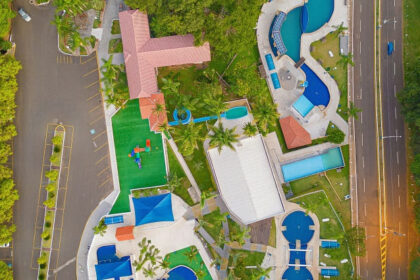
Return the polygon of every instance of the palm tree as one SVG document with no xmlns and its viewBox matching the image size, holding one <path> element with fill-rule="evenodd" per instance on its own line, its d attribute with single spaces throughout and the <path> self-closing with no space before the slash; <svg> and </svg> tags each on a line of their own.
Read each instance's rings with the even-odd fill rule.
<svg viewBox="0 0 420 280">
<path fill-rule="evenodd" d="M 149 264 L 148 267 L 143 269 L 143 275 L 147 278 L 154 278 L 156 275 L 156 268 Z"/>
<path fill-rule="evenodd" d="M 221 222 L 219 223 L 226 222 L 226 219 L 229 214 L 227 212 L 223 213 L 220 212 L 220 209 L 218 209 L 217 211 L 216 209 L 214 216 L 213 215 L 213 220 L 216 222 Z"/>
<path fill-rule="evenodd" d="M 176 173 L 172 174 L 170 172 L 166 178 L 167 180 L 167 185 L 170 192 L 174 192 L 174 190 L 182 186 L 182 182 L 181 181 L 178 177 Z"/>
<path fill-rule="evenodd" d="M 258 264 L 256 270 L 252 271 L 251 278 L 253 280 L 259 280 L 259 279 L 268 277 L 271 271 L 272 271 L 272 267 L 264 268 L 263 268 L 259 265 Z"/>
<path fill-rule="evenodd" d="M 166 96 L 166 94 L 170 95 L 174 95 L 179 93 L 179 88 L 180 84 L 179 82 L 175 82 L 171 79 L 162 78 L 163 85 L 161 90 Z"/>
<path fill-rule="evenodd" d="M 164 122 L 160 124 L 159 127 L 159 131 L 164 132 L 170 132 L 168 131 L 173 129 L 174 128 L 167 123 L 169 122 Z"/>
<path fill-rule="evenodd" d="M 187 124 L 189 125 L 185 125 L 182 129 L 178 129 L 176 132 L 175 142 L 180 145 L 180 150 L 183 155 L 186 156 L 192 155 L 194 151 L 194 149 L 198 149 L 198 143 L 203 140 L 204 140 L 205 137 L 202 132 L 202 126 L 197 124 L 191 123 Z"/>
<path fill-rule="evenodd" d="M 202 279 L 205 275 L 206 274 L 203 268 L 198 269 L 200 270 L 195 271 L 195 273 L 197 277 L 197 279 Z"/>
<path fill-rule="evenodd" d="M 265 131 L 270 127 L 275 126 L 275 124 L 278 119 L 279 115 L 277 112 L 277 106 L 272 101 L 264 100 L 257 102 L 257 103 L 254 110 L 253 109 L 253 114 L 260 128 L 261 128 Z"/>
<path fill-rule="evenodd" d="M 201 107 L 199 99 L 190 95 L 183 94 L 179 94 L 176 98 L 169 99 L 174 101 L 171 102 L 174 103 L 175 107 L 178 111 L 177 110 L 178 116 L 181 120 L 184 114 L 185 114 L 187 109 L 191 111 L 193 111 Z"/>
<path fill-rule="evenodd" d="M 195 227 L 196 232 L 199 228 L 206 226 L 210 228 L 212 228 L 215 226 L 211 223 L 206 221 L 207 220 L 201 219 L 200 218 L 196 221 L 198 221 L 198 224 L 196 228 Z"/>
<path fill-rule="evenodd" d="M 345 109 L 345 112 L 351 117 L 352 117 L 357 120 L 358 118 L 358 113 L 362 111 L 359 107 L 358 109 L 353 102 L 350 102 L 350 107 Z"/>
<path fill-rule="evenodd" d="M 107 226 L 104 221 L 104 219 L 101 219 L 98 225 L 93 228 L 94 233 L 95 235 L 98 234 L 102 236 L 106 233 L 107 227 Z"/>
<path fill-rule="evenodd" d="M 156 101 L 155 106 L 153 110 L 153 113 L 157 115 L 158 117 L 162 114 L 166 113 L 167 111 L 164 104 L 162 103 L 157 102 Z"/>
<path fill-rule="evenodd" d="M 225 244 L 227 244 L 228 243 L 225 237 L 223 230 L 221 230 L 217 236 L 217 238 L 215 240 L 215 245 L 221 248 L 223 248 Z"/>
<path fill-rule="evenodd" d="M 248 122 L 242 127 L 244 135 L 248 136 L 246 137 L 251 137 L 257 134 L 258 130 L 257 127 L 250 122 Z"/>
<path fill-rule="evenodd" d="M 191 262 L 197 258 L 198 251 L 196 247 L 194 246 L 193 246 L 189 248 L 191 249 L 186 251 L 185 250 L 184 254 L 190 262 Z"/>
<path fill-rule="evenodd" d="M 170 267 L 169 257 L 168 257 L 164 259 L 159 263 L 159 267 L 165 271 L 165 273 L 167 272 Z"/>
<path fill-rule="evenodd" d="M 200 204 L 202 210 L 204 207 L 205 202 L 208 198 L 209 199 L 216 197 L 217 195 L 213 193 L 211 193 L 208 191 L 203 191 L 202 193 L 201 191 Z"/>
<path fill-rule="evenodd" d="M 230 129 L 228 128 L 224 128 L 222 123 L 220 121 L 218 127 L 212 127 L 211 129 L 213 133 L 209 135 L 210 140 L 209 145 L 212 147 L 217 147 L 219 152 L 220 153 L 223 147 L 226 146 L 233 150 L 235 150 L 233 143 L 239 142 L 238 141 L 238 139 L 239 135 L 235 133 L 235 128 Z"/>
<path fill-rule="evenodd" d="M 209 93 L 204 96 L 203 101 L 207 106 L 207 110 L 212 114 L 216 115 L 220 118 L 221 113 L 227 110 L 227 104 L 224 102 L 223 97 L 221 94 L 215 94 Z"/>
<path fill-rule="evenodd" d="M 336 29 L 335 31 L 335 35 L 336 37 L 343 33 L 344 31 L 348 29 L 348 28 L 343 26 L 344 23 L 343 22 L 339 25 L 332 26 Z"/>
<path fill-rule="evenodd" d="M 340 55 L 341 59 L 337 61 L 337 65 L 342 66 L 340 67 L 346 68 L 348 64 L 351 64 L 349 65 L 354 66 L 354 63 L 352 59 L 353 59 L 353 55 L 350 53 L 347 54 L 349 55 Z"/>
<path fill-rule="evenodd" d="M 251 237 L 249 233 L 250 232 L 250 228 L 248 227 L 240 227 L 240 229 L 239 231 L 232 234 L 232 240 L 238 242 L 241 247 L 245 244 L 246 241 L 245 240 L 250 238 Z"/>
</svg>

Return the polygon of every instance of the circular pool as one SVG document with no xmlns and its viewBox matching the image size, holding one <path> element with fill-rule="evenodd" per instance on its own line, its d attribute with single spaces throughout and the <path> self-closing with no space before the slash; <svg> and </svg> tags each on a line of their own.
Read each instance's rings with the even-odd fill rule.
<svg viewBox="0 0 420 280">
<path fill-rule="evenodd" d="M 182 266 L 178 266 L 172 269 L 168 272 L 169 278 L 166 279 L 170 280 L 197 280 L 197 277 L 193 271 L 188 267 L 181 265 Z"/>
<path fill-rule="evenodd" d="M 282 231 L 283 234 L 290 244 L 296 245 L 296 241 L 299 240 L 302 245 L 307 244 L 312 238 L 314 234 L 314 230 L 309 227 L 315 225 L 311 217 L 302 211 L 296 211 L 287 215 L 282 224 L 286 229 Z"/>
</svg>

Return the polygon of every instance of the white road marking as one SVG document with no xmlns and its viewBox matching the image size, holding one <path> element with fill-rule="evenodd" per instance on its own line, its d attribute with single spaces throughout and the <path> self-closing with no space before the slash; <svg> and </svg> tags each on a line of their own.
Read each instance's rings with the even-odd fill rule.
<svg viewBox="0 0 420 280">
<path fill-rule="evenodd" d="M 398 197 L 398 203 L 400 209 L 401 207 L 401 199 L 399 195 Z"/>
<path fill-rule="evenodd" d="M 360 12 L 362 12 L 362 4 L 360 2 Z M 395 1 L 396 0 L 394 0 L 394 1 Z"/>
<path fill-rule="evenodd" d="M 363 123 L 363 112 L 360 112 L 360 121 L 362 125 Z"/>
<path fill-rule="evenodd" d="M 363 169 L 365 166 L 365 164 L 364 157 L 362 157 L 362 163 Z"/>
<path fill-rule="evenodd" d="M 401 244 L 399 244 L 399 257 L 401 257 Z"/>
<path fill-rule="evenodd" d="M 395 8 L 396 1 L 394 0 L 394 1 L 393 4 L 394 2 L 394 6 Z"/>
<path fill-rule="evenodd" d="M 364 137 L 362 132 L 362 137 L 361 140 L 362 138 L 361 142 L 363 148 L 364 142 Z"/>
<path fill-rule="evenodd" d="M 401 232 L 401 222 L 399 222 L 398 225 L 398 232 Z"/>
<path fill-rule="evenodd" d="M 58 272 L 66 267 L 72 263 L 76 260 L 76 257 L 75 257 L 71 259 L 61 266 L 57 268 L 53 271 L 53 274 L 59 273 Z"/>
<path fill-rule="evenodd" d="M 396 85 L 394 85 L 394 97 L 396 97 Z"/>
<path fill-rule="evenodd" d="M 396 74 L 396 63 L 394 62 L 393 66 L 394 64 L 394 77 Z"/>
<path fill-rule="evenodd" d="M 398 173 L 397 175 L 397 181 L 398 189 L 400 186 L 400 177 Z"/>
<path fill-rule="evenodd" d="M 399 155 L 398 151 L 396 152 L 397 164 L 399 164 Z"/>
<path fill-rule="evenodd" d="M 364 213 L 367 218 L 367 214 L 366 203 L 364 203 Z M 367 255 L 366 256 L 367 258 Z"/>
<path fill-rule="evenodd" d="M 366 192 L 366 185 L 365 178 L 363 178 L 363 184 L 364 192 Z"/>
<path fill-rule="evenodd" d="M 361 87 L 360 89 L 360 98 L 361 100 L 363 96 L 363 92 Z"/>
<path fill-rule="evenodd" d="M 401 279 L 401 275 L 400 266 L 398 269 L 398 278 Z M 396 0 L 394 0 L 394 1 L 395 1 Z"/>
<path fill-rule="evenodd" d="M 359 64 L 360 72 L 359 73 L 361 78 L 362 74 L 362 66 L 363 65 Z"/>
<path fill-rule="evenodd" d="M 394 107 L 394 112 L 395 118 L 397 121 L 397 111 L 396 107 Z"/>
<path fill-rule="evenodd" d="M 359 53 L 361 54 L 362 53 L 362 49 L 361 40 L 359 43 L 360 47 L 359 45 Z"/>
</svg>

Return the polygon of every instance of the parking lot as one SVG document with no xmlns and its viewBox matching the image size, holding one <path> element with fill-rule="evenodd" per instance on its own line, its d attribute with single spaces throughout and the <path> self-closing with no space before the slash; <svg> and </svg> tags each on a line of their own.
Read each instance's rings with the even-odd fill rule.
<svg viewBox="0 0 420 280">
<path fill-rule="evenodd" d="M 95 53 L 87 57 L 71 57 L 58 52 L 56 29 L 49 23 L 53 18 L 53 10 L 49 8 L 34 8 L 22 0 L 14 4 L 24 7 L 32 17 L 32 21 L 27 23 L 17 17 L 13 22 L 13 34 L 17 45 L 16 56 L 21 62 L 23 67 L 18 76 L 19 90 L 17 96 L 17 114 L 16 123 L 18 134 L 14 142 L 14 168 L 16 184 L 20 197 L 15 209 L 15 222 L 17 227 L 12 248 L 0 249 L 0 258 L 13 263 L 15 279 L 36 279 L 37 269 L 37 258 L 39 254 L 43 219 L 44 173 L 44 166 L 49 157 L 44 156 L 48 151 L 52 128 L 60 122 L 66 129 L 65 158 L 63 163 L 65 174 L 60 180 L 57 211 L 50 266 L 50 279 L 76 279 L 75 259 L 84 227 L 89 216 L 101 200 L 113 190 L 103 106 L 103 99 L 100 92 L 98 67 Z"/>
</svg>

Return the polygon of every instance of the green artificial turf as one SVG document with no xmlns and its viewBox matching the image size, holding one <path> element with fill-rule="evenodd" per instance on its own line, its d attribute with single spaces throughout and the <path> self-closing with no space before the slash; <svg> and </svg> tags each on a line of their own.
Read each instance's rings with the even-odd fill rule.
<svg viewBox="0 0 420 280">
<path fill-rule="evenodd" d="M 191 250 L 191 247 L 195 247 L 196 246 L 192 246 L 190 247 L 184 248 L 180 250 L 172 252 L 164 257 L 169 263 L 169 267 L 172 268 L 176 267 L 181 265 L 186 266 L 193 270 L 196 274 L 200 269 L 205 272 L 204 277 L 200 278 L 200 280 L 212 280 L 212 278 L 210 274 L 199 253 L 196 256 L 192 261 L 189 260 L 185 254 L 187 251 Z"/>
<path fill-rule="evenodd" d="M 129 202 L 129 198 L 130 190 L 132 189 L 163 185 L 166 184 L 166 171 L 162 138 L 160 133 L 150 132 L 148 120 L 142 120 L 140 113 L 138 99 L 134 99 L 127 102 L 126 107 L 112 117 L 112 121 L 114 140 L 118 169 L 120 188 L 120 193 L 110 213 L 110 214 L 121 213 L 130 211 Z M 132 149 L 138 145 L 145 148 L 146 139 L 150 139 L 151 143 L 151 152 L 141 152 L 142 169 L 139 169 L 133 158 L 127 157 Z"/>
</svg>

